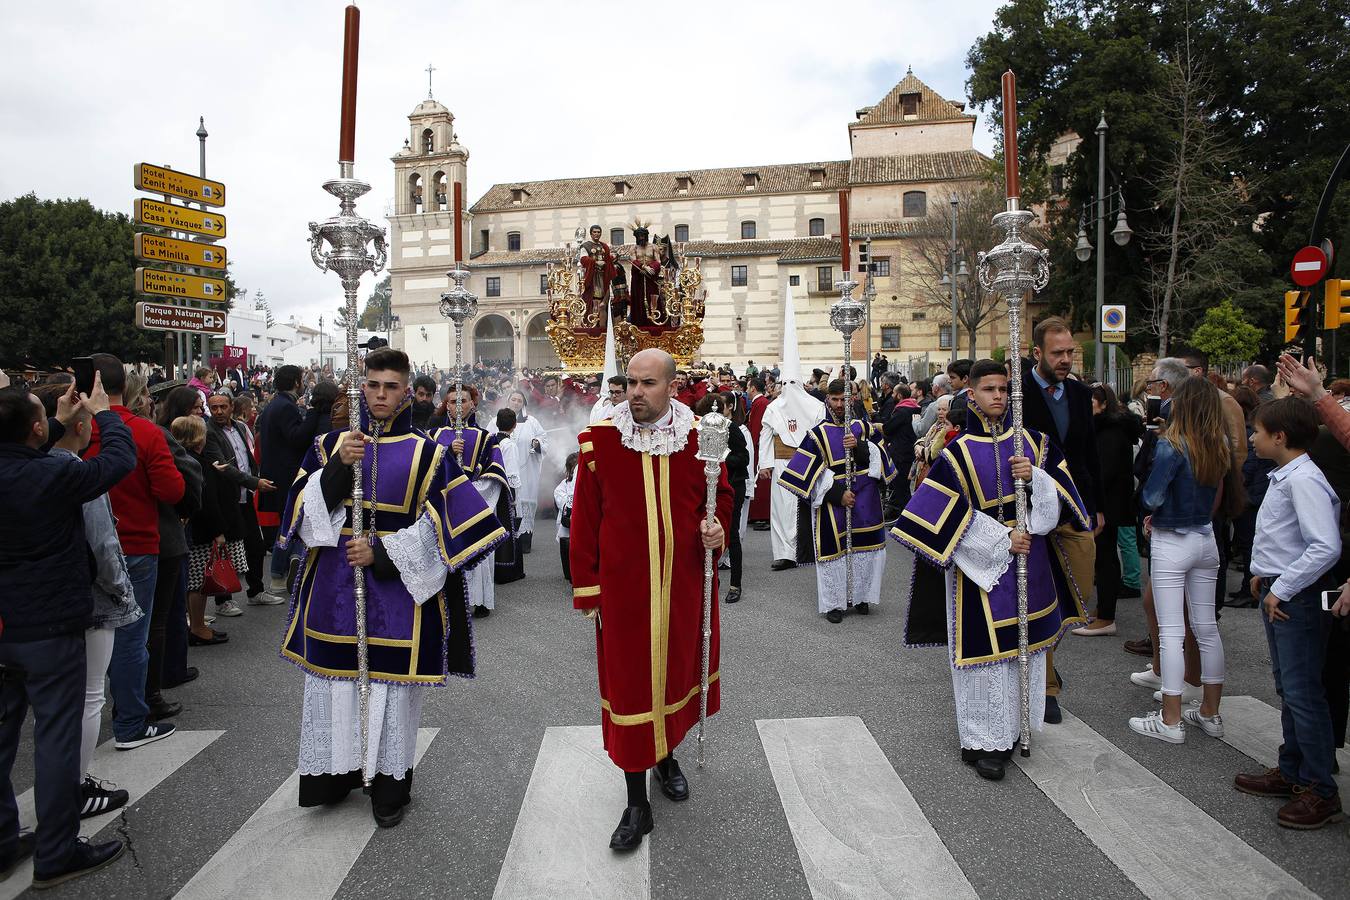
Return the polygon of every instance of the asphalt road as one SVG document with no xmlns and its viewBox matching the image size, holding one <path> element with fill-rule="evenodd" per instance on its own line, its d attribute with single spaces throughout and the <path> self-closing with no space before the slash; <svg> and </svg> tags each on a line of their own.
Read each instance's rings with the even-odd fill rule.
<svg viewBox="0 0 1350 900">
<path fill-rule="evenodd" d="M 654 796 L 657 826 L 648 843 L 649 895 L 658 898 L 880 896 L 868 890 L 814 891 L 806 873 L 837 862 L 858 869 L 884 857 L 902 866 L 905 853 L 874 854 L 863 841 L 806 830 L 787 816 L 756 722 L 857 716 L 962 875 L 978 897 L 1138 897 L 1170 894 L 1130 876 L 1141 867 L 1186 864 L 1163 840 L 1170 824 L 1194 815 L 1230 835 L 1241 852 L 1223 865 L 1281 871 L 1323 897 L 1350 897 L 1350 850 L 1345 823 L 1311 833 L 1290 832 L 1275 825 L 1275 803 L 1242 795 L 1231 788 L 1233 774 L 1260 766 L 1235 747 L 1192 730 L 1184 747 L 1149 741 L 1131 734 L 1125 720 L 1154 707 L 1146 692 L 1127 681 L 1142 660 L 1121 652 L 1120 641 L 1144 631 L 1138 600 L 1121 602 L 1121 638 L 1066 638 L 1056 660 L 1066 683 L 1061 704 L 1113 751 L 1081 757 L 1065 775 L 1108 778 L 1110 766 L 1126 764 L 1153 784 L 1152 792 L 1109 791 L 1088 812 L 1109 827 L 1113 809 L 1119 840 L 1147 838 L 1152 829 L 1119 824 L 1141 815 L 1159 824 L 1154 861 L 1124 857 L 1118 843 L 1079 823 L 1017 766 L 999 784 L 982 781 L 958 759 L 949 674 L 942 650 L 906 650 L 901 645 L 901 586 L 908 580 L 908 553 L 890 546 L 883 601 L 870 617 L 851 616 L 833 626 L 816 613 L 813 568 L 771 573 L 767 533 L 748 532 L 743 601 L 722 609 L 722 712 L 710 722 L 707 768 L 695 770 L 690 742 L 679 751 L 694 797 L 680 807 Z M 571 605 L 549 521 L 540 521 L 525 581 L 499 588 L 496 614 L 477 623 L 478 678 L 429 692 L 420 724 L 439 730 L 416 771 L 414 801 L 402 826 L 353 837 L 334 859 L 308 840 L 289 847 L 287 834 L 315 824 L 310 810 L 267 840 L 285 847 L 280 895 L 298 897 L 492 897 L 549 727 L 597 725 L 598 707 L 592 630 Z M 180 762 L 100 833 L 128 838 L 134 852 L 100 873 L 69 883 L 57 895 L 94 898 L 175 896 L 232 840 L 258 836 L 250 821 L 291 776 L 296 766 L 301 675 L 277 655 L 286 608 L 247 607 L 244 617 L 217 622 L 232 636 L 228 645 L 191 650 L 202 677 L 171 693 L 186 706 L 177 723 L 184 733 L 221 732 L 191 758 Z M 1226 691 L 1278 708 L 1260 621 L 1253 610 L 1231 610 L 1221 618 L 1228 668 Z M 825 754 L 799 780 L 824 822 L 834 798 L 895 780 L 864 773 L 849 753 Z M 605 847 L 623 806 L 615 802 L 603 828 L 568 835 L 579 847 L 603 849 L 587 890 L 559 888 L 551 896 L 619 896 L 606 888 Z M 32 745 L 25 739 L 13 777 L 16 792 L 32 787 Z M 544 856 L 536 862 L 566 884 L 574 855 Z M 118 757 L 144 756 L 146 768 L 175 738 Z M 926 884 L 914 896 L 948 896 L 950 885 Z M 876 811 L 848 817 L 856 826 Z"/>
</svg>

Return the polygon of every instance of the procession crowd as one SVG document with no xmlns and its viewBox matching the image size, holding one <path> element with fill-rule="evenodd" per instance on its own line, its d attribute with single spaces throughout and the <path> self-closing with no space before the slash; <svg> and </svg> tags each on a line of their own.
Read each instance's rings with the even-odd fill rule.
<svg viewBox="0 0 1350 900">
<path fill-rule="evenodd" d="M 1028 449 L 1004 450 L 1009 370 L 1001 362 L 956 360 L 932 378 L 911 383 L 877 354 L 865 375 L 816 369 L 806 378 L 793 360 L 678 371 L 645 357 L 638 375 L 574 379 L 483 360 L 457 374 L 428 366 L 407 372 L 406 356 L 386 348 L 370 348 L 359 425 L 377 437 L 408 431 L 453 455 L 496 529 L 461 553 L 470 617 L 490 616 L 496 586 L 522 578 L 540 505 L 555 518 L 564 574 L 574 584 L 574 604 L 592 616 L 602 609 L 599 520 L 643 504 L 600 497 L 595 450 L 615 422 L 627 448 L 682 460 L 692 416 L 718 411 L 730 420 L 716 526 L 700 532 L 727 572 L 726 604 L 742 599 L 742 545 L 747 529 L 770 531 L 774 570 L 816 564 L 819 612 L 831 623 L 868 611 L 880 596 L 888 533 L 917 554 L 905 643 L 950 642 L 962 757 L 985 778 L 1000 779 L 1021 724 L 964 706 L 962 686 L 981 678 L 979 692 L 1006 691 L 997 667 L 962 668 L 982 651 L 988 660 L 1009 662 L 1004 633 L 980 652 L 953 637 L 940 611 L 927 623 L 914 621 L 926 604 L 939 609 L 961 578 L 995 611 L 1011 558 L 1025 554 L 1050 628 L 1035 647 L 1044 690 L 1033 705 L 1038 719 L 1054 725 L 1061 682 L 1052 657 L 1065 633 L 1073 640 L 1117 638 L 1118 603 L 1141 596 L 1150 632 L 1122 645 L 1150 661 L 1130 678 L 1162 703 L 1129 723 L 1140 736 L 1184 743 L 1188 727 L 1218 737 L 1222 732 L 1224 656 L 1216 621 L 1225 607 L 1262 605 L 1276 686 L 1284 702 L 1280 766 L 1256 775 L 1238 775 L 1243 792 L 1287 799 L 1280 824 L 1313 829 L 1340 817 L 1333 748 L 1344 746 L 1350 680 L 1350 563 L 1341 558 L 1346 504 L 1350 500 L 1350 381 L 1332 383 L 1330 393 L 1316 370 L 1284 356 L 1277 377 L 1261 365 L 1245 371 L 1239 385 L 1212 374 L 1198 351 L 1161 360 L 1124 398 L 1072 372 L 1073 342 L 1066 325 L 1043 320 L 1034 333 L 1033 358 L 1022 362 Z M 301 575 L 305 552 L 329 546 L 324 518 L 341 508 L 332 465 L 364 464 L 361 441 L 343 443 L 351 414 L 339 375 L 318 366 L 196 371 L 186 383 L 146 377 L 108 354 L 95 354 L 92 390 L 75 391 L 74 376 L 63 372 L 0 389 L 0 497 L 23 512 L 0 525 L 0 872 L 36 854 L 36 887 L 63 882 L 117 859 L 123 845 L 78 841 L 79 819 L 118 809 L 129 795 L 90 771 L 107 693 L 111 696 L 114 748 L 128 752 L 171 736 L 181 707 L 171 690 L 198 677 L 189 652 L 228 652 L 222 622 L 249 609 L 319 601 L 322 566 Z M 41 829 L 22 833 L 9 780 L 24 717 L 30 706 L 36 722 L 37 804 Z M 356 552 L 349 543 L 343 564 L 369 566 L 374 579 L 403 576 L 411 564 L 392 538 Z M 669 751 L 637 754 L 671 799 L 687 796 L 687 783 Z M 629 849 L 651 828 L 644 781 L 615 835 L 615 849 Z M 396 824 L 408 799 L 400 767 L 372 799 L 380 825 Z M 1012 529 L 1013 479 L 1025 482 L 1041 524 Z M 925 501 L 937 489 L 969 506 L 958 529 L 943 516 L 928 517 Z M 301 803 L 330 802 L 334 784 L 301 783 Z M 962 449 L 981 439 L 999 448 L 988 461 Z M 435 514 L 447 526 L 459 513 L 450 501 Z M 998 487 L 992 508 L 968 493 Z M 618 746 L 621 729 L 608 711 L 604 723 Z M 304 665 L 311 650 L 290 647 L 284 653 Z M 1239 588 L 1227 591 L 1229 569 L 1243 574 Z"/>
</svg>

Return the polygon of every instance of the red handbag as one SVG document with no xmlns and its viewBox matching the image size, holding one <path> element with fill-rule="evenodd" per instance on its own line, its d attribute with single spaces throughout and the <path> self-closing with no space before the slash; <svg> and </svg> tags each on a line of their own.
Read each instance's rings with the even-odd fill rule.
<svg viewBox="0 0 1350 900">
<path fill-rule="evenodd" d="M 209 596 L 232 594 L 241 590 L 240 578 L 224 545 L 212 542 L 209 557 L 203 573 L 202 584 L 200 592 Z"/>
</svg>

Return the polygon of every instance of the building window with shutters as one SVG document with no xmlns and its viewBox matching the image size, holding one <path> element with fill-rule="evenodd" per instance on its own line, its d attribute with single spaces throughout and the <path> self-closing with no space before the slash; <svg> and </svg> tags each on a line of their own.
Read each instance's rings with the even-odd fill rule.
<svg viewBox="0 0 1350 900">
<path fill-rule="evenodd" d="M 756 223 L 753 221 L 743 221 L 741 224 L 741 240 L 751 240 L 756 238 Z"/>
<path fill-rule="evenodd" d="M 674 241 L 680 243 L 689 241 L 689 226 L 686 224 L 677 224 L 674 229 Z"/>
<path fill-rule="evenodd" d="M 899 326 L 883 326 L 881 329 L 881 349 L 886 350 L 895 350 L 900 348 L 901 330 Z"/>
<path fill-rule="evenodd" d="M 800 275 L 789 275 L 789 285 L 795 287 L 800 285 Z"/>
<path fill-rule="evenodd" d="M 540 295 L 548 295 L 548 277 L 547 273 L 541 273 L 539 276 L 540 281 L 539 282 L 540 285 L 539 290 Z"/>
<path fill-rule="evenodd" d="M 911 321 L 922 321 L 926 320 L 926 312 L 913 312 L 911 315 Z"/>
<path fill-rule="evenodd" d="M 501 278 L 497 276 L 490 276 L 486 278 L 486 297 L 501 297 Z"/>
<path fill-rule="evenodd" d="M 890 277 L 891 273 L 890 266 L 890 257 L 886 256 L 881 257 L 873 256 L 871 260 L 873 275 L 877 277 Z"/>
<path fill-rule="evenodd" d="M 952 347 L 952 330 L 950 325 L 942 325 L 939 329 L 939 349 L 950 350 Z"/>
<path fill-rule="evenodd" d="M 808 231 L 809 236 L 824 236 L 825 232 L 825 220 L 822 218 L 813 218 L 809 220 Z"/>
<path fill-rule="evenodd" d="M 731 287 L 746 287 L 748 284 L 748 267 L 744 265 L 733 265 L 731 268 Z"/>
<path fill-rule="evenodd" d="M 828 266 L 817 267 L 817 291 L 827 293 L 832 291 L 834 286 L 832 271 L 832 267 Z"/>
<path fill-rule="evenodd" d="M 624 242 L 624 229 L 620 227 L 621 228 L 612 228 L 610 232 L 610 244 L 614 246 L 622 245 Z"/>
<path fill-rule="evenodd" d="M 926 216 L 926 193 L 922 191 L 908 191 L 903 194 L 903 217 L 908 218 L 922 217 Z"/>
<path fill-rule="evenodd" d="M 521 234 L 518 232 L 509 232 L 507 235 L 507 247 L 508 251 L 520 251 L 521 247 Z"/>
</svg>

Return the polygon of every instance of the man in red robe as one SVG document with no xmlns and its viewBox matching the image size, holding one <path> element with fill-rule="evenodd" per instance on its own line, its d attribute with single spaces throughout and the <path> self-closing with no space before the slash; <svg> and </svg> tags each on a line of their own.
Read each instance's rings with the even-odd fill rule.
<svg viewBox="0 0 1350 900">
<path fill-rule="evenodd" d="M 704 463 L 696 458 L 698 439 L 693 412 L 674 398 L 674 358 L 659 349 L 646 349 L 634 355 L 629 363 L 627 397 L 607 419 L 582 430 L 571 520 L 570 554 L 575 606 L 595 621 L 604 744 L 612 760 L 625 772 L 629 801 L 610 844 L 616 850 L 634 850 L 654 825 L 647 793 L 647 771 L 652 768 L 662 792 L 674 802 L 689 798 L 688 783 L 671 753 L 699 719 L 702 654 L 702 616 L 705 549 L 723 549 L 734 497 L 724 466 L 718 480 L 715 524 L 707 524 Z M 713 603 L 707 711 L 710 716 L 720 707 L 718 614 Z"/>
<path fill-rule="evenodd" d="M 754 457 L 754 472 L 759 473 L 762 467 L 759 458 L 759 439 L 764 413 L 770 401 L 766 393 L 766 385 L 763 376 L 757 375 L 747 378 L 747 395 L 749 402 L 747 426 L 751 434 L 752 453 Z M 748 511 L 748 520 L 757 530 L 768 531 L 769 527 L 771 493 L 769 479 L 765 478 L 758 482 Z"/>
</svg>

